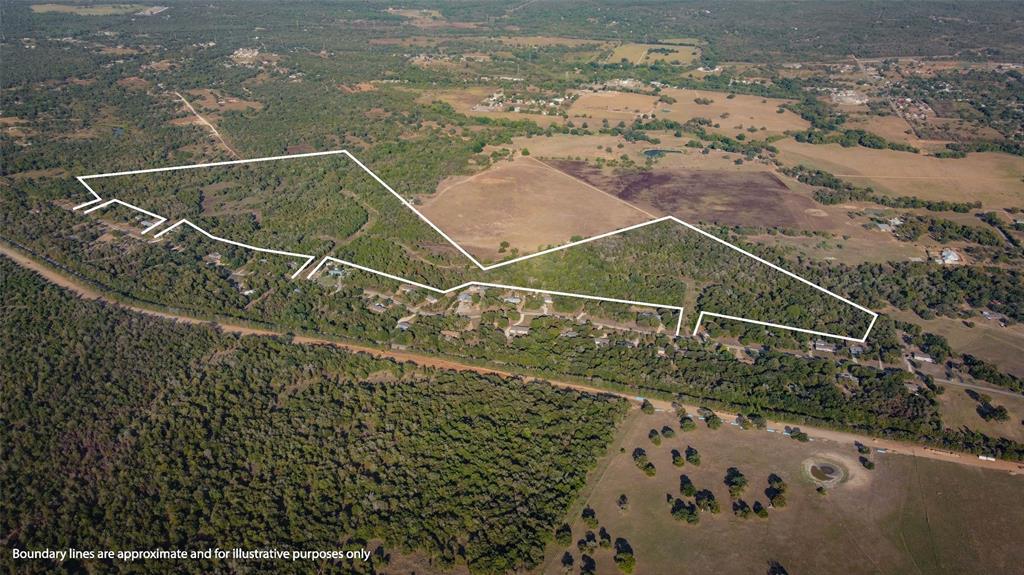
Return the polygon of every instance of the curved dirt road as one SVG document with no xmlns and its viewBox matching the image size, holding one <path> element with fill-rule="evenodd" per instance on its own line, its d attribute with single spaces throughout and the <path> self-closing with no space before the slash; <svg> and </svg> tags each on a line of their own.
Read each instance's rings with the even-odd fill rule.
<svg viewBox="0 0 1024 575">
<path fill-rule="evenodd" d="M 167 313 L 116 301 L 83 283 L 41 262 L 0 241 L 0 253 L 20 265 L 36 272 L 49 281 L 87 299 L 99 300 L 147 315 L 193 324 L 214 324 L 224 332 L 245 335 L 287 337 L 286 333 L 223 322 L 213 322 L 185 315 Z M 1024 464 L 1001 460 L 987 461 L 970 454 L 949 452 L 911 443 L 876 438 L 845 432 L 800 425 L 800 429 L 816 441 L 832 442 L 849 446 L 859 442 L 874 448 L 886 449 L 891 454 L 899 454 L 927 458 L 989 469 L 1005 471 L 1015 475 L 1024 475 Z M 498 375 L 506 377 L 522 377 L 528 381 L 542 381 L 538 377 L 523 376 L 503 370 L 478 366 L 412 352 L 376 349 L 372 347 L 307 336 L 294 336 L 293 341 L 298 344 L 311 345 L 324 345 L 429 367 Z M 618 396 L 637 403 L 637 398 L 632 394 L 614 391 L 574 383 L 543 379 L 551 385 L 585 392 Z M 769 421 L 768 427 L 777 431 L 779 440 L 791 440 L 781 433 L 786 423 Z M 672 410 L 671 402 L 650 398 L 651 403 L 659 410 Z M 716 410 L 717 414 L 727 422 L 735 419 L 737 414 Z M 696 411 L 697 406 L 683 405 L 691 412 Z M 765 433 L 752 429 L 749 433 Z"/>
</svg>

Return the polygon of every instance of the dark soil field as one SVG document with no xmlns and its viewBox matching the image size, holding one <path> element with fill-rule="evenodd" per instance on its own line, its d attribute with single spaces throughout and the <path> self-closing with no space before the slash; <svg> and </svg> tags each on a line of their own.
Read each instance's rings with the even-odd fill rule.
<svg viewBox="0 0 1024 575">
<path fill-rule="evenodd" d="M 764 226 L 767 221 L 773 226 L 815 230 L 824 230 L 834 227 L 831 217 L 810 198 L 792 191 L 772 173 L 767 171 L 727 171 L 711 170 L 659 169 L 651 171 L 614 171 L 578 161 L 550 160 L 550 165 L 645 210 L 678 217 L 691 223 L 701 222 L 728 225 Z"/>
</svg>

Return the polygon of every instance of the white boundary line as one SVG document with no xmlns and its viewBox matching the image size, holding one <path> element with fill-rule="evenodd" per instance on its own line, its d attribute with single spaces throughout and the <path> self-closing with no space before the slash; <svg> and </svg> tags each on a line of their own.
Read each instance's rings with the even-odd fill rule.
<svg viewBox="0 0 1024 575">
<path fill-rule="evenodd" d="M 347 150 L 327 151 L 167 167 L 104 173 L 76 177 L 79 181 L 95 198 L 72 208 L 76 210 L 91 206 L 82 213 L 89 213 L 116 203 L 161 220 L 141 231 L 143 235 L 167 222 L 166 218 L 120 200 L 114 199 L 92 206 L 103 199 L 85 181 L 92 179 L 204 168 L 333 155 L 345 155 L 395 197 L 482 271 L 487 271 L 665 221 L 672 221 L 690 229 L 872 316 L 871 321 L 863 336 L 858 338 L 705 311 L 700 311 L 693 333 L 697 334 L 704 316 L 714 317 L 860 343 L 865 342 L 879 315 L 875 312 L 795 274 L 674 216 L 666 216 L 515 258 L 485 266 Z M 311 280 L 328 260 L 337 263 L 441 294 L 446 294 L 471 286 L 490 287 L 641 306 L 676 310 L 679 314 L 675 331 L 676 336 L 680 335 L 684 308 L 680 306 L 515 286 L 476 281 L 467 282 L 448 289 L 441 289 L 334 257 L 326 256 L 305 276 Z M 261 252 L 307 259 L 290 277 L 294 279 L 314 260 L 316 256 L 253 246 L 213 235 L 185 218 L 153 236 L 157 239 L 184 223 L 210 239 Z"/>
<path fill-rule="evenodd" d="M 289 277 L 292 279 L 296 278 L 308 265 L 316 256 L 265 248 L 249 245 L 213 235 L 186 219 L 183 219 L 154 235 L 154 238 L 159 238 L 165 234 L 175 229 L 181 224 L 185 224 L 211 239 L 217 241 L 261 252 L 293 257 L 306 258 L 304 264 Z"/>
</svg>

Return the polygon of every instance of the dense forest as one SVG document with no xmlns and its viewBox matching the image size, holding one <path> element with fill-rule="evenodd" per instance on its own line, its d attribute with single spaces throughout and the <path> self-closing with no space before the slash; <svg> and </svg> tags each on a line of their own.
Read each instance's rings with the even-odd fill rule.
<svg viewBox="0 0 1024 575">
<path fill-rule="evenodd" d="M 345 571 L 380 572 L 392 554 L 423 550 L 437 565 L 467 564 L 473 573 L 497 573 L 537 565 L 548 539 L 626 410 L 626 402 L 510 379 L 421 368 L 328 348 L 294 345 L 276 338 L 227 336 L 210 327 L 174 323 L 75 298 L 2 257 L 0 267 L 5 299 L 0 330 L 4 464 L 0 469 L 4 493 L 1 526 L 7 547 L 34 548 L 69 546 L 81 549 L 242 548 L 338 549 L 380 546 L 370 563 L 343 564 Z M 241 564 L 165 563 L 167 572 L 235 572 Z M 113 572 L 136 569 L 122 564 L 93 565 L 72 562 L 64 569 Z M 20 563 L 19 572 L 48 572 L 53 565 Z M 309 565 L 274 563 L 274 569 L 306 573 Z"/>
</svg>

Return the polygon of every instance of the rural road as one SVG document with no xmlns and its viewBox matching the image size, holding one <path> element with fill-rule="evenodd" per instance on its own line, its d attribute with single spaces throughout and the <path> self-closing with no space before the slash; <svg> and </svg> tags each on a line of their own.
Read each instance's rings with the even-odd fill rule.
<svg viewBox="0 0 1024 575">
<path fill-rule="evenodd" d="M 101 301 L 143 314 L 198 325 L 215 325 L 225 332 L 243 335 L 289 337 L 286 333 L 223 322 L 213 322 L 181 314 L 166 313 L 116 301 L 76 279 L 41 262 L 0 240 L 0 253 L 25 268 L 36 272 L 49 281 L 86 299 Z M 987 461 L 970 454 L 944 451 L 911 443 L 876 438 L 845 432 L 800 425 L 800 429 L 816 441 L 834 442 L 851 446 L 857 441 L 874 448 L 883 448 L 892 453 L 921 457 L 1024 475 L 1024 464 L 1004 460 Z M 308 336 L 294 336 L 293 341 L 298 344 L 329 346 L 428 367 L 497 375 L 507 377 L 521 377 L 528 381 L 544 381 L 554 386 L 585 392 L 618 396 L 636 402 L 637 398 L 632 394 L 607 390 L 579 384 L 524 376 L 503 370 L 483 367 L 416 353 L 388 350 Z M 669 401 L 649 399 L 656 409 L 669 411 L 673 409 Z M 726 411 L 714 410 L 726 422 L 733 421 L 737 415 Z M 768 428 L 780 431 L 789 423 L 769 421 Z M 776 433 L 780 441 L 794 441 L 780 433 Z M 684 405 L 690 412 L 695 412 L 698 406 Z M 750 433 L 759 433 L 751 429 Z"/>
</svg>

